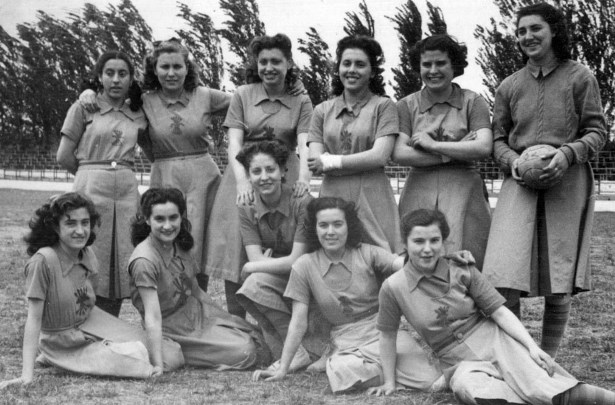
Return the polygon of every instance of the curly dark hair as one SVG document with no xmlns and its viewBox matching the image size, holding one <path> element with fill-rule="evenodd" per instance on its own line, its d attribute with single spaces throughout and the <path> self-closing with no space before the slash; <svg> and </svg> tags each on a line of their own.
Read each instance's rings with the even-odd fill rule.
<svg viewBox="0 0 615 405">
<path fill-rule="evenodd" d="M 332 77 L 332 93 L 336 96 L 342 95 L 344 87 L 339 76 L 339 68 L 342 61 L 342 55 L 345 50 L 351 48 L 362 50 L 368 57 L 371 66 L 372 72 L 374 76 L 370 79 L 369 88 L 372 93 L 382 96 L 385 96 L 384 80 L 382 74 L 385 70 L 381 67 L 385 61 L 383 51 L 379 43 L 372 37 L 360 35 L 362 36 L 348 36 L 343 38 L 338 42 L 336 52 L 336 60 Z"/>
<path fill-rule="evenodd" d="M 443 240 L 447 239 L 450 233 L 450 229 L 445 215 L 437 209 L 417 209 L 403 216 L 401 223 L 403 240 L 406 241 L 413 228 L 417 226 L 426 227 L 434 224 L 438 225 L 442 235 Z"/>
<path fill-rule="evenodd" d="M 287 146 L 280 140 L 275 139 L 271 140 L 256 142 L 249 142 L 245 144 L 237 155 L 236 160 L 240 162 L 247 172 L 248 170 L 253 157 L 260 153 L 271 156 L 283 171 L 286 169 L 286 164 L 290 155 L 290 152 Z"/>
<path fill-rule="evenodd" d="M 96 238 L 94 230 L 94 226 L 100 225 L 100 216 L 96 210 L 93 202 L 88 198 L 76 192 L 69 192 L 62 194 L 53 196 L 48 201 L 35 211 L 35 216 L 30 219 L 29 224 L 30 232 L 23 238 L 28 246 L 26 251 L 29 256 L 33 255 L 41 248 L 56 245 L 59 241 L 59 236 L 57 230 L 59 226 L 61 217 L 69 212 L 81 208 L 86 208 L 90 217 L 90 234 L 86 246 L 92 245 Z"/>
<path fill-rule="evenodd" d="M 132 82 L 129 88 L 127 96 L 130 101 L 130 105 L 129 106 L 132 111 L 138 111 L 142 105 L 142 101 L 141 97 L 142 93 L 141 87 L 135 78 L 135 69 L 128 55 L 120 51 L 107 51 L 100 56 L 91 72 L 89 79 L 84 81 L 81 87 L 81 90 L 90 89 L 96 92 L 104 91 L 104 88 L 100 80 L 100 76 L 102 75 L 106 63 L 110 60 L 116 59 L 124 61 L 127 64 Z"/>
<path fill-rule="evenodd" d="M 307 206 L 307 213 L 305 221 L 306 233 L 306 237 L 309 251 L 312 252 L 321 248 L 317 233 L 317 213 L 323 210 L 337 208 L 344 212 L 346 221 L 348 228 L 348 234 L 346 243 L 346 247 L 351 248 L 355 248 L 363 241 L 364 229 L 360 220 L 354 203 L 350 202 L 338 197 L 320 197 L 309 202 Z"/>
<path fill-rule="evenodd" d="M 136 246 L 148 237 L 151 231 L 150 227 L 146 222 L 152 215 L 153 206 L 170 202 L 177 206 L 181 219 L 180 231 L 175 241 L 181 249 L 187 251 L 191 249 L 194 244 L 194 240 L 191 234 L 191 225 L 189 221 L 186 217 L 186 202 L 181 191 L 176 188 L 150 188 L 142 195 L 140 205 L 140 210 L 131 225 L 131 239 L 133 246 Z"/>
<path fill-rule="evenodd" d="M 269 36 L 265 35 L 254 38 L 249 45 L 250 57 L 248 64 L 245 69 L 245 74 L 246 84 L 262 82 L 258 74 L 258 57 L 261 51 L 265 50 L 276 49 L 280 50 L 291 66 L 286 73 L 285 82 L 288 87 L 297 80 L 299 76 L 297 67 L 294 65 L 292 55 L 292 44 L 290 38 L 284 34 L 279 33 L 273 36 Z"/>
<path fill-rule="evenodd" d="M 438 34 L 426 38 L 416 43 L 410 51 L 410 65 L 415 72 L 420 72 L 421 59 L 421 55 L 428 51 L 438 51 L 445 52 L 448 56 L 451 62 L 454 78 L 463 75 L 465 67 L 468 67 L 467 56 L 467 47 L 448 34 Z"/>
<path fill-rule="evenodd" d="M 154 49 L 144 58 L 144 67 L 145 68 L 143 89 L 148 90 L 158 90 L 162 88 L 156 74 L 156 66 L 160 55 L 167 53 L 178 53 L 182 56 L 187 69 L 187 72 L 183 86 L 185 90 L 190 92 L 197 88 L 200 84 L 199 73 L 199 67 L 194 61 L 190 59 L 188 49 L 182 45 L 179 39 L 174 38 L 164 41 L 158 41 L 154 42 Z"/>
<path fill-rule="evenodd" d="M 519 22 L 522 17 L 534 15 L 540 16 L 549 25 L 553 35 L 552 42 L 552 48 L 556 57 L 561 61 L 571 59 L 568 31 L 565 17 L 562 11 L 551 5 L 546 3 L 538 3 L 521 8 L 517 13 L 516 27 L 518 28 Z M 529 59 L 522 50 L 519 44 L 517 44 L 518 50 L 522 52 L 524 63 Z"/>
</svg>

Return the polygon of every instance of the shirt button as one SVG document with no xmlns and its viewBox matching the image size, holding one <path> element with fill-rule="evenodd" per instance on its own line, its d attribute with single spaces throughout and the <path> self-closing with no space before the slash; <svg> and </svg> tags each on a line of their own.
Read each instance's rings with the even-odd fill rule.
<svg viewBox="0 0 615 405">
<path fill-rule="evenodd" d="M 116 161 L 112 161 L 111 163 L 111 167 L 114 168 L 116 168 L 117 164 Z"/>
<path fill-rule="evenodd" d="M 456 338 L 458 339 L 462 339 L 464 335 L 462 334 L 464 333 L 459 332 L 456 334 Z"/>
</svg>

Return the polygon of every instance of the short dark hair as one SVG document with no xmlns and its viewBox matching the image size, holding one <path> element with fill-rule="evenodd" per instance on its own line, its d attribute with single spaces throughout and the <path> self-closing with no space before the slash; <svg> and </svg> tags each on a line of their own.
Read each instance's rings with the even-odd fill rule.
<svg viewBox="0 0 615 405">
<path fill-rule="evenodd" d="M 450 229 L 445 215 L 437 209 L 417 209 L 403 216 L 402 221 L 402 233 L 404 241 L 406 241 L 413 228 L 418 226 L 425 227 L 435 224 L 438 226 L 442 234 L 443 241 L 447 239 L 450 233 Z"/>
<path fill-rule="evenodd" d="M 447 53 L 453 68 L 454 78 L 463 75 L 465 67 L 468 67 L 467 56 L 467 47 L 448 34 L 438 34 L 426 38 L 416 43 L 410 51 L 410 62 L 412 69 L 418 73 L 420 71 L 421 55 L 428 51 L 439 51 Z"/>
<path fill-rule="evenodd" d="M 130 109 L 133 111 L 138 111 L 142 105 L 142 100 L 141 98 L 142 92 L 141 88 L 135 78 L 135 69 L 132 62 L 126 53 L 119 51 L 107 51 L 100 56 L 92 70 L 90 80 L 86 88 L 99 92 L 104 88 L 99 78 L 102 75 L 105 64 L 110 60 L 116 59 L 124 61 L 127 64 L 132 82 L 129 88 L 127 95 L 130 101 Z"/>
<path fill-rule="evenodd" d="M 157 90 L 162 88 L 160 83 L 156 74 L 156 65 L 161 54 L 172 53 L 178 53 L 182 56 L 187 68 L 187 73 L 183 87 L 185 90 L 190 92 L 196 89 L 200 85 L 199 74 L 199 69 L 197 64 L 189 58 L 189 51 L 176 37 L 165 41 L 155 41 L 154 48 L 145 58 L 144 63 L 145 74 L 144 72 L 144 82 L 143 87 L 147 90 Z"/>
<path fill-rule="evenodd" d="M 69 192 L 51 197 L 48 201 L 35 211 L 35 215 L 29 222 L 30 232 L 24 237 L 24 241 L 28 244 L 27 251 L 28 255 L 33 256 L 40 248 L 53 246 L 59 242 L 59 236 L 57 232 L 61 217 L 71 211 L 81 208 L 86 208 L 90 218 L 90 234 L 86 246 L 92 245 L 96 238 L 93 227 L 100 224 L 100 216 L 96 210 L 94 203 L 88 198 L 81 194 L 76 192 Z"/>
<path fill-rule="evenodd" d="M 291 65 L 286 73 L 285 82 L 287 86 L 288 86 L 295 82 L 299 76 L 297 68 L 293 65 L 292 50 L 292 44 L 290 38 L 284 34 L 279 33 L 273 36 L 269 36 L 265 35 L 256 37 L 252 40 L 249 46 L 250 54 L 250 59 L 245 71 L 246 83 L 257 83 L 262 81 L 258 74 L 258 56 L 262 50 L 279 49 Z"/>
<path fill-rule="evenodd" d="M 236 160 L 242 164 L 246 171 L 249 171 L 249 167 L 253 157 L 260 153 L 271 156 L 282 170 L 284 170 L 290 154 L 288 147 L 281 141 L 277 140 L 266 140 L 268 141 L 250 142 L 246 143 L 236 157 Z"/>
<path fill-rule="evenodd" d="M 321 197 L 310 201 L 307 206 L 307 216 L 305 221 L 306 231 L 306 237 L 309 250 L 314 251 L 322 247 L 318 239 L 316 228 L 317 226 L 317 213 L 323 210 L 330 209 L 339 209 L 344 212 L 346 221 L 348 228 L 348 234 L 346 243 L 346 247 L 353 248 L 358 246 L 363 240 L 364 229 L 360 220 L 354 203 L 346 201 L 338 197 Z"/>
<path fill-rule="evenodd" d="M 382 48 L 378 42 L 373 38 L 368 36 L 361 35 L 359 36 L 347 36 L 343 38 L 338 42 L 336 52 L 336 60 L 334 70 L 332 77 L 332 93 L 336 96 L 342 95 L 344 87 L 339 76 L 339 68 L 341 63 L 343 52 L 347 49 L 360 49 L 367 55 L 374 75 L 369 82 L 369 88 L 372 93 L 382 96 L 385 96 L 384 80 L 382 74 L 385 70 L 381 67 L 385 61 Z"/>
<path fill-rule="evenodd" d="M 538 3 L 521 8 L 517 13 L 516 27 L 518 28 L 519 22 L 522 17 L 534 15 L 540 16 L 550 26 L 553 36 L 551 45 L 555 55 L 560 60 L 566 60 L 571 59 L 571 55 L 569 47 L 569 39 L 565 16 L 558 8 L 546 3 Z M 522 52 L 524 63 L 529 59 L 517 44 L 518 48 Z"/>
<path fill-rule="evenodd" d="M 140 208 L 139 212 L 133 221 L 131 227 L 131 240 L 133 245 L 136 246 L 148 237 L 151 231 L 150 227 L 146 222 L 152 214 L 153 206 L 170 202 L 177 206 L 181 219 L 180 231 L 176 239 L 176 243 L 181 249 L 186 251 L 191 249 L 194 244 L 194 239 L 190 233 L 191 229 L 191 225 L 189 221 L 186 217 L 186 202 L 182 193 L 178 188 L 150 188 L 141 196 Z"/>
</svg>

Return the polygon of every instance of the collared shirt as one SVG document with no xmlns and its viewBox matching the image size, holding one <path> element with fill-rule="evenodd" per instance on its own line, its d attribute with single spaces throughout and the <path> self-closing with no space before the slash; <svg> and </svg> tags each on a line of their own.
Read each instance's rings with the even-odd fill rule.
<svg viewBox="0 0 615 405">
<path fill-rule="evenodd" d="M 213 127 L 212 120 L 212 115 L 224 115 L 227 111 L 231 96 L 225 92 L 201 86 L 199 86 L 191 92 L 184 91 L 178 99 L 172 102 L 165 98 L 161 90 L 150 92 L 143 95 L 143 109 L 149 122 L 148 131 L 152 152 L 157 159 L 185 154 L 192 154 L 199 151 L 206 153 L 211 140 Z"/>
<path fill-rule="evenodd" d="M 339 262 L 332 262 L 321 249 L 309 254 L 303 255 L 293 264 L 290 277 L 284 296 L 291 299 L 307 304 L 313 299 L 329 322 L 335 326 L 341 325 L 356 321 L 377 312 L 378 308 L 378 291 L 379 287 L 376 274 L 387 275 L 395 271 L 393 265 L 397 256 L 380 247 L 362 243 L 357 248 L 347 249 Z"/>
<path fill-rule="evenodd" d="M 325 153 L 345 155 L 352 154 L 371 149 L 377 138 L 390 135 L 397 135 L 399 131 L 397 114 L 394 103 L 390 99 L 370 93 L 352 109 L 347 108 L 343 94 L 319 104 L 316 108 L 311 122 L 308 143 L 313 142 L 322 143 L 325 147 Z"/>
<path fill-rule="evenodd" d="M 115 108 L 106 102 L 101 95 L 97 95 L 96 100 L 100 107 L 99 111 L 92 113 L 87 112 L 79 102 L 74 103 L 70 108 L 64 121 L 61 133 L 76 144 L 75 156 L 78 161 L 107 161 L 111 160 L 129 162 L 134 162 L 134 152 L 139 133 L 144 131 L 148 125 L 142 110 L 134 111 L 130 110 L 128 102 L 124 103 L 120 108 Z"/>
<path fill-rule="evenodd" d="M 394 331 L 398 329 L 401 316 L 404 315 L 408 321 L 430 346 L 437 347 L 443 342 L 456 336 L 457 331 L 467 323 L 476 322 L 481 312 L 486 316 L 490 315 L 506 301 L 474 266 L 458 266 L 451 260 L 440 258 L 434 271 L 430 276 L 418 271 L 409 260 L 402 270 L 385 280 L 380 291 L 380 309 L 377 324 L 378 329 L 382 331 Z"/>
<path fill-rule="evenodd" d="M 197 285 L 195 277 L 195 263 L 189 252 L 181 250 L 176 244 L 173 253 L 166 252 L 158 241 L 150 235 L 135 249 L 129 265 L 131 296 L 133 304 L 142 316 L 145 316 L 143 303 L 137 288 L 154 288 L 157 292 L 162 318 L 169 316 L 185 305 L 188 297 L 192 295 L 192 291 Z"/>
<path fill-rule="evenodd" d="M 244 130 L 244 142 L 277 139 L 283 141 L 292 151 L 297 145 L 297 135 L 308 131 L 313 109 L 310 99 L 307 95 L 292 96 L 288 94 L 272 99 L 268 96 L 262 82 L 239 87 L 233 96 L 230 107 L 223 125 L 227 128 L 235 128 Z"/>
<path fill-rule="evenodd" d="M 313 199 L 309 193 L 299 198 L 294 198 L 292 188 L 286 185 L 282 185 L 282 192 L 280 202 L 277 207 L 271 209 L 266 206 L 257 193 L 254 204 L 246 206 L 238 206 L 241 235 L 244 246 L 253 245 L 258 245 L 265 249 L 272 249 L 272 257 L 282 257 L 291 254 L 293 242 L 306 243 L 305 221 L 307 204 Z"/>
<path fill-rule="evenodd" d="M 455 142 L 459 141 L 472 132 L 484 128 L 490 128 L 489 107 L 483 97 L 469 90 L 460 88 L 457 84 L 452 83 L 453 91 L 447 100 L 443 102 L 438 102 L 431 97 L 429 91 L 425 88 L 398 101 L 397 107 L 400 123 L 400 131 L 410 136 L 418 132 L 427 132 L 435 141 Z"/>
<path fill-rule="evenodd" d="M 59 331 L 75 327 L 84 322 L 96 302 L 94 287 L 98 273 L 98 265 L 93 252 L 89 247 L 82 249 L 80 260 L 74 261 L 58 244 L 46 252 L 39 251 L 29 259 L 25 266 L 26 284 L 26 298 L 45 300 L 42 321 L 42 330 L 46 332 Z"/>
<path fill-rule="evenodd" d="M 523 68 L 505 79 L 498 88 L 496 92 L 493 116 L 494 158 L 503 169 L 509 172 L 513 162 L 528 147 L 540 144 L 548 144 L 561 149 L 566 155 L 570 164 L 577 163 L 584 163 L 603 147 L 607 138 L 606 125 L 600 98 L 600 93 L 596 79 L 586 67 L 574 61 L 555 61 L 547 66 L 539 67 L 529 63 Z"/>
</svg>

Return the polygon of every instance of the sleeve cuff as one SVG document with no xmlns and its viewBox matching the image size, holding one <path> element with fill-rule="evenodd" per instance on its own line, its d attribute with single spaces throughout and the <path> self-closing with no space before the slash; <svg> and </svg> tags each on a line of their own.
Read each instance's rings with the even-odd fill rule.
<svg viewBox="0 0 615 405">
<path fill-rule="evenodd" d="M 562 145 L 559 149 L 563 152 L 567 159 L 568 163 L 569 166 L 573 165 L 576 161 L 576 155 L 577 155 L 573 147 L 569 144 L 564 144 L 566 145 Z"/>
</svg>

